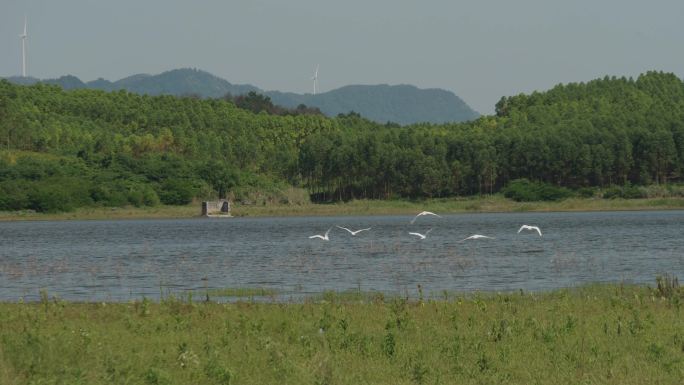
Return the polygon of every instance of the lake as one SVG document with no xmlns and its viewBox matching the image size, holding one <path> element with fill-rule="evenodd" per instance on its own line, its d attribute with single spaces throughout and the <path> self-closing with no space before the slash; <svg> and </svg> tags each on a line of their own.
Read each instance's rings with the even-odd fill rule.
<svg viewBox="0 0 684 385">
<path fill-rule="evenodd" d="M 622 282 L 654 285 L 657 274 L 670 273 L 684 279 L 684 211 L 641 211 L 635 212 L 526 213 L 460 214 L 437 217 L 423 216 L 410 225 L 411 216 L 367 216 L 155 220 L 0 222 L 0 301 L 37 300 L 41 289 L 60 298 L 78 301 L 126 301 L 145 297 L 155 299 L 170 293 L 182 295 L 191 290 L 202 298 L 206 290 L 230 287 L 272 288 L 279 291 L 278 300 L 292 300 L 329 290 L 360 290 L 415 296 L 417 285 L 421 285 L 426 295 L 437 295 L 443 291 L 536 291 L 575 286 L 592 282 Z M 516 232 L 524 224 L 540 226 L 543 237 L 534 232 Z M 355 229 L 369 227 L 373 229 L 352 236 L 334 225 Z M 311 234 L 323 234 L 331 226 L 330 240 L 308 239 Z M 472 234 L 483 234 L 494 238 L 459 242 Z M 429 231 L 428 238 L 421 240 L 407 233 Z"/>
</svg>

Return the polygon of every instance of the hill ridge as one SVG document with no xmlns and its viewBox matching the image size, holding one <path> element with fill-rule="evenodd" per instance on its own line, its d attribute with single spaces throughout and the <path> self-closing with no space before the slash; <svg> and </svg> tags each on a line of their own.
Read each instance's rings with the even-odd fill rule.
<svg viewBox="0 0 684 385">
<path fill-rule="evenodd" d="M 59 85 L 67 90 L 79 88 L 99 89 L 106 91 L 125 90 L 139 94 L 158 95 L 167 94 L 177 96 L 195 95 L 200 97 L 219 98 L 229 94 L 233 96 L 243 95 L 253 91 L 270 97 L 274 104 L 289 108 L 295 108 L 301 104 L 319 108 L 325 115 L 334 116 L 354 111 L 371 120 L 381 123 L 392 122 L 404 125 L 423 122 L 432 123 L 462 122 L 478 118 L 480 114 L 467 105 L 460 97 L 448 90 L 437 88 L 422 89 L 410 84 L 377 84 L 373 85 L 355 84 L 343 86 L 332 90 L 314 95 L 309 93 L 301 94 L 279 91 L 266 91 L 249 84 L 234 84 L 209 72 L 193 68 L 181 68 L 167 71 L 155 75 L 145 74 L 134 74 L 112 82 L 102 78 L 84 82 L 72 75 L 65 75 L 55 79 L 43 79 L 15 77 L 6 78 L 11 82 L 25 85 L 41 82 Z"/>
</svg>

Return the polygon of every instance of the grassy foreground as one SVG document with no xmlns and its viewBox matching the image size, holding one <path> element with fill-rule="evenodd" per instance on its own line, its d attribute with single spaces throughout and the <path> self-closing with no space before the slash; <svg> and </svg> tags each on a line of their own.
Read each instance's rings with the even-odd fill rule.
<svg viewBox="0 0 684 385">
<path fill-rule="evenodd" d="M 573 198 L 557 202 L 516 202 L 498 195 L 483 197 L 432 199 L 417 202 L 402 200 L 359 200 L 342 203 L 328 204 L 282 204 L 248 205 L 233 204 L 233 216 L 282 216 L 337 215 L 414 215 L 417 211 L 428 210 L 443 213 L 486 212 L 522 212 L 579 211 L 649 210 L 684 209 L 684 198 L 611 199 Z M 59 213 L 13 212 L 0 212 L 0 220 L 64 220 L 184 218 L 200 217 L 200 202 L 184 206 L 173 206 L 108 208 L 100 207 L 79 208 L 71 212 Z"/>
<path fill-rule="evenodd" d="M 146 301 L 109 304 L 66 303 L 55 299 L 30 304 L 0 303 L 0 384 L 25 384 L 487 384 L 492 383 L 531 384 L 684 384 L 684 319 L 681 308 L 682 290 L 664 298 L 655 290 L 643 287 L 609 285 L 584 287 L 541 294 L 518 293 L 450 296 L 437 300 L 385 299 L 381 297 L 326 295 L 324 301 L 282 304 L 268 303 L 191 303 L 171 298 L 156 304 Z"/>
</svg>

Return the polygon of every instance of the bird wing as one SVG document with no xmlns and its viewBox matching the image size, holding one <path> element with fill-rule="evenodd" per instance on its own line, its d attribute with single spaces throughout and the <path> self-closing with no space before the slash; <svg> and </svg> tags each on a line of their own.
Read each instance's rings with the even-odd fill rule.
<svg viewBox="0 0 684 385">
<path fill-rule="evenodd" d="M 355 233 L 351 230 L 345 227 L 339 226 L 335 226 L 341 229 L 343 229 L 347 231 L 352 234 L 353 234 Z"/>
<path fill-rule="evenodd" d="M 425 235 L 415 232 L 409 232 L 410 235 L 414 235 L 420 237 L 422 239 L 426 238 L 425 237 Z"/>
<path fill-rule="evenodd" d="M 324 237 L 320 235 L 311 235 L 313 236 L 309 236 L 309 239 L 317 238 L 324 239 Z"/>
<path fill-rule="evenodd" d="M 522 230 L 527 228 L 527 225 L 522 225 L 518 231 L 518 235 Z"/>
<path fill-rule="evenodd" d="M 327 238 L 330 231 L 331 231 L 332 227 L 330 227 L 325 233 L 324 238 Z"/>
<path fill-rule="evenodd" d="M 371 229 L 370 227 L 368 228 L 360 229 L 353 232 L 351 233 L 354 235 L 355 235 L 361 232 L 370 230 Z"/>
<path fill-rule="evenodd" d="M 493 239 L 495 238 L 483 235 L 478 234 L 474 234 L 460 241 L 462 242 L 466 240 L 475 239 L 484 238 L 489 239 Z"/>
<path fill-rule="evenodd" d="M 542 236 L 542 232 L 541 232 L 540 228 L 535 226 L 535 227 L 532 228 L 534 229 L 538 232 L 540 236 Z"/>
<path fill-rule="evenodd" d="M 435 213 L 427 211 L 423 211 L 420 215 L 432 215 L 434 216 L 442 218 L 441 217 L 441 216 Z"/>
</svg>

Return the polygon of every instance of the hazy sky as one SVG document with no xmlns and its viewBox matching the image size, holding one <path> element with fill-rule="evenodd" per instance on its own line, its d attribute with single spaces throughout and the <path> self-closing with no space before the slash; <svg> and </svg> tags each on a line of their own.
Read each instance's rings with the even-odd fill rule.
<svg viewBox="0 0 684 385">
<path fill-rule="evenodd" d="M 85 81 L 102 77 L 113 81 L 138 72 L 154 74 L 181 67 L 204 69 L 233 83 L 249 83 L 267 90 L 311 92 L 311 79 L 316 64 L 320 64 L 319 91 L 324 91 L 350 84 L 412 84 L 422 88 L 440 87 L 453 91 L 479 112 L 491 114 L 500 96 L 547 89 L 558 83 L 589 80 L 606 75 L 633 76 L 648 70 L 663 70 L 684 77 L 684 0 L 560 0 L 423 0 L 147 0 L 0 0 L 0 77 L 21 74 L 21 34 L 25 13 L 28 18 L 28 75 L 45 79 L 71 73 Z"/>
</svg>

